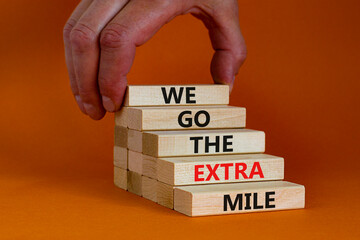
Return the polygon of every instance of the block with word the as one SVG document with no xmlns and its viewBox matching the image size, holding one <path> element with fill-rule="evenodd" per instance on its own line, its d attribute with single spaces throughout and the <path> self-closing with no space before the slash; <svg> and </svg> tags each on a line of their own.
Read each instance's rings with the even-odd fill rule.
<svg viewBox="0 0 360 240">
<path fill-rule="evenodd" d="M 203 155 L 225 154 L 244 153 L 261 153 L 265 151 L 265 134 L 261 131 L 246 129 L 223 129 L 221 130 L 198 130 L 176 131 L 155 131 L 143 132 L 143 140 L 142 144 L 143 148 L 143 154 L 158 157 L 184 156 Z"/>
</svg>

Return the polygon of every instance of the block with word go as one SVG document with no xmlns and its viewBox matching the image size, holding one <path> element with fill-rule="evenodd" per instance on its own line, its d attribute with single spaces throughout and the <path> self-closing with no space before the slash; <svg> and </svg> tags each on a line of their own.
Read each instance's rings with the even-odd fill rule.
<svg viewBox="0 0 360 240">
<path fill-rule="evenodd" d="M 127 111 L 127 128 L 140 131 L 155 130 L 174 130 L 197 129 L 235 128 L 241 128 L 245 127 L 245 118 L 246 112 L 246 108 L 222 105 L 217 106 L 182 106 L 160 107 L 132 107 L 124 108 L 123 111 Z"/>
<path fill-rule="evenodd" d="M 229 86 L 225 85 L 218 85 L 213 84 L 209 85 L 146 85 L 148 86 L 140 85 L 128 85 L 123 106 L 161 106 L 184 105 L 219 105 L 223 104 L 225 105 L 229 103 Z"/>
<path fill-rule="evenodd" d="M 218 215 L 223 214 L 241 213 L 293 209 L 305 208 L 305 190 L 304 186 L 284 181 L 269 181 L 267 182 L 258 182 L 219 184 L 201 185 L 179 187 L 175 187 L 174 192 L 174 209 L 186 215 L 191 216 Z"/>
<path fill-rule="evenodd" d="M 224 129 L 220 130 L 198 130 L 176 131 L 155 131 L 143 132 L 143 154 L 156 157 L 186 156 L 199 155 L 229 154 L 242 153 L 261 153 L 265 151 L 265 134 L 261 131 L 246 129 Z"/>
</svg>

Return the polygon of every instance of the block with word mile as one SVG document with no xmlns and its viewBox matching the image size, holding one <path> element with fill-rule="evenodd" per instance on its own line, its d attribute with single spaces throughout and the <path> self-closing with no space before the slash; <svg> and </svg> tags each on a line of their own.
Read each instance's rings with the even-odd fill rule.
<svg viewBox="0 0 360 240">
<path fill-rule="evenodd" d="M 123 106 L 160 106 L 183 105 L 214 105 L 221 104 L 225 105 L 229 103 L 229 86 L 225 85 L 216 85 L 213 84 L 209 85 L 145 85 L 128 85 Z"/>
<path fill-rule="evenodd" d="M 197 216 L 212 215 L 254 212 L 304 208 L 305 204 L 305 190 L 304 186 L 284 181 L 267 181 L 269 182 L 214 184 L 209 185 L 193 186 L 175 187 L 174 192 L 174 209 L 189 216 Z"/>
<path fill-rule="evenodd" d="M 143 132 L 143 140 L 142 144 L 143 148 L 143 154 L 158 157 L 184 156 L 199 155 L 247 153 L 261 153 L 265 151 L 265 134 L 261 131 L 246 129 L 224 129 L 220 130 L 199 130 L 165 131 L 153 131 Z"/>
</svg>

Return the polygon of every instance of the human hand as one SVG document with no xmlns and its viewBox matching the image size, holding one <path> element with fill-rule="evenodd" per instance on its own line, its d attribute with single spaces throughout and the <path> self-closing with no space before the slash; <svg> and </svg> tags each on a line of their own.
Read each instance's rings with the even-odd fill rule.
<svg viewBox="0 0 360 240">
<path fill-rule="evenodd" d="M 135 56 L 135 49 L 147 41 L 165 24 L 177 16 L 189 13 L 202 20 L 209 31 L 212 46 L 215 51 L 211 64 L 211 73 L 215 83 L 228 84 L 232 88 L 235 76 L 246 57 L 246 46 L 240 30 L 238 16 L 238 6 L 236 0 L 82 0 L 72 14 L 64 28 L 64 38 L 66 61 L 70 79 L 71 88 L 78 105 L 82 112 L 97 120 L 102 118 L 106 112 L 113 112 L 118 110 L 121 106 L 127 83 L 126 76 L 130 70 Z"/>
</svg>

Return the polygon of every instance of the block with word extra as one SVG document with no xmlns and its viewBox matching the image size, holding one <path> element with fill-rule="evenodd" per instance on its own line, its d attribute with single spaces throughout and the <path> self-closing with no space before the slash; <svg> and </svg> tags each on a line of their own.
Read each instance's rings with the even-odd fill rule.
<svg viewBox="0 0 360 240">
<path fill-rule="evenodd" d="M 265 132 L 256 130 L 246 129 L 246 108 L 229 105 L 229 87 L 225 85 L 129 85 L 124 98 L 124 105 L 115 115 L 113 159 L 115 186 L 161 205 L 189 216 L 222 215 L 229 214 L 305 208 L 305 190 L 304 186 L 284 181 L 284 158 L 265 154 Z"/>
<path fill-rule="evenodd" d="M 123 127 L 140 131 L 155 130 L 171 130 L 194 129 L 239 128 L 245 128 L 245 118 L 246 112 L 245 108 L 222 105 L 217 106 L 181 106 L 159 107 L 125 107 L 120 111 L 127 112 L 122 116 L 126 116 L 126 120 L 120 121 Z"/>
<path fill-rule="evenodd" d="M 186 215 L 191 216 L 218 215 L 222 214 L 241 213 L 261 211 L 268 211 L 304 208 L 305 204 L 305 190 L 304 186 L 284 181 L 271 181 L 267 182 L 245 183 L 216 184 L 199 186 L 193 186 L 175 187 L 174 192 L 174 209 Z"/>
<path fill-rule="evenodd" d="M 153 131 L 143 132 L 143 140 L 142 144 L 143 148 L 143 154 L 158 157 L 185 156 L 200 155 L 246 153 L 261 153 L 265 151 L 265 134 L 261 131 L 246 129 L 224 129 L 220 130 L 193 130 L 171 131 Z"/>
<path fill-rule="evenodd" d="M 128 85 L 123 106 L 160 106 L 183 105 L 225 105 L 229 103 L 229 87 L 226 85 L 216 85 L 213 84 L 209 85 L 136 85 Z"/>
<path fill-rule="evenodd" d="M 143 155 L 142 161 L 137 163 L 142 165 L 141 168 L 142 174 L 156 179 L 164 183 L 172 185 L 190 185 L 199 184 L 222 183 L 257 181 L 282 180 L 284 177 L 284 160 L 283 158 L 265 154 L 238 154 L 234 155 L 217 155 L 209 156 L 157 158 Z"/>
</svg>

